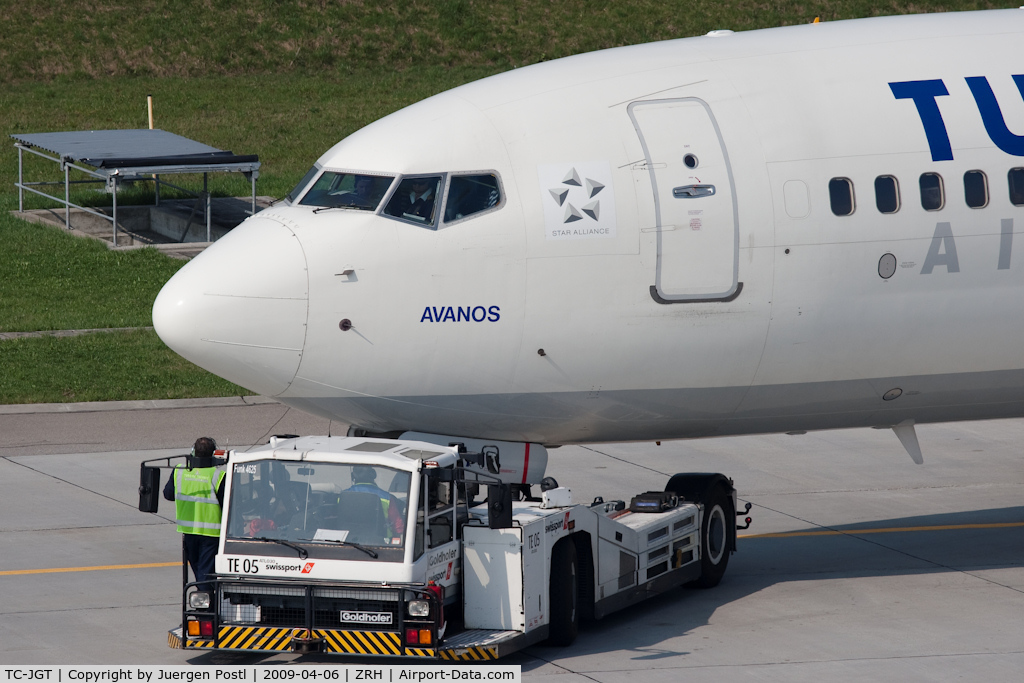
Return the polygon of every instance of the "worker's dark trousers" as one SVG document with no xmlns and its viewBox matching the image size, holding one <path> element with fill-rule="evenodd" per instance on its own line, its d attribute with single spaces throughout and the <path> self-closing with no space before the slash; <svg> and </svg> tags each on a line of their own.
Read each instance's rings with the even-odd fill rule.
<svg viewBox="0 0 1024 683">
<path fill-rule="evenodd" d="M 215 558 L 218 547 L 218 538 L 216 537 L 193 534 L 183 534 L 184 545 L 189 564 L 197 582 L 205 582 L 207 576 L 215 571 Z M 213 585 L 201 583 L 196 588 L 201 591 L 211 591 Z"/>
</svg>

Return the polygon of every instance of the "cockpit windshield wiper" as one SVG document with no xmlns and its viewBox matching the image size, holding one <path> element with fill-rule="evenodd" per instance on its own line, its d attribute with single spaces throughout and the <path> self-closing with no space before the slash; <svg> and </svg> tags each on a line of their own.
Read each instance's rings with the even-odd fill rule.
<svg viewBox="0 0 1024 683">
<path fill-rule="evenodd" d="M 300 539 L 298 540 L 319 543 L 331 543 L 355 548 L 364 552 L 369 555 L 374 559 L 378 559 L 378 554 L 374 551 L 360 544 L 352 542 L 329 539 Z"/>
<path fill-rule="evenodd" d="M 305 561 L 308 557 L 308 551 L 300 546 L 285 540 L 266 537 L 256 537 L 248 540 L 276 543 L 295 549 L 298 553 L 299 558 Z"/>
</svg>

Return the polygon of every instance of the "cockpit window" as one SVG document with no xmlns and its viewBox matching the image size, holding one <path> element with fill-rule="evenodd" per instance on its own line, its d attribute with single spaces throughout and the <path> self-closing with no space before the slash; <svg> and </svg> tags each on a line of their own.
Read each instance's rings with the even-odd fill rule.
<svg viewBox="0 0 1024 683">
<path fill-rule="evenodd" d="M 433 226 L 436 220 L 438 200 L 442 182 L 442 176 L 404 177 L 384 210 L 385 215 L 410 221 L 427 226 Z"/>
<path fill-rule="evenodd" d="M 444 222 L 449 223 L 485 211 L 498 206 L 502 198 L 497 176 L 493 174 L 484 175 L 467 175 L 453 176 L 450 181 L 444 215 Z"/>
<path fill-rule="evenodd" d="M 295 187 L 286 195 L 286 199 L 290 202 L 294 202 L 296 198 L 300 195 L 305 188 L 312 180 L 320 170 L 315 164 L 303 177 Z"/>
<path fill-rule="evenodd" d="M 300 201 L 301 205 L 315 206 L 329 208 L 346 208 L 371 211 L 375 210 L 393 181 L 393 177 L 325 171 Z"/>
</svg>

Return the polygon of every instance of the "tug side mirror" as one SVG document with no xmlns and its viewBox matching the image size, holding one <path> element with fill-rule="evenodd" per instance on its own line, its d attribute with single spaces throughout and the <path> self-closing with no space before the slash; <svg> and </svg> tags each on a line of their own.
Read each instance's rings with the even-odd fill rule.
<svg viewBox="0 0 1024 683">
<path fill-rule="evenodd" d="M 499 485 L 488 485 L 488 495 L 487 500 L 489 528 L 495 529 L 512 528 L 512 501 L 511 488 L 507 483 Z"/>
<path fill-rule="evenodd" d="M 141 467 L 139 493 L 139 510 L 144 512 L 155 513 L 158 511 L 160 487 L 160 468 L 147 466 L 143 464 Z"/>
<path fill-rule="evenodd" d="M 487 445 L 482 448 L 482 455 L 484 462 L 480 466 L 485 466 L 490 473 L 496 475 L 500 475 L 500 457 L 498 447 L 493 445 Z"/>
</svg>

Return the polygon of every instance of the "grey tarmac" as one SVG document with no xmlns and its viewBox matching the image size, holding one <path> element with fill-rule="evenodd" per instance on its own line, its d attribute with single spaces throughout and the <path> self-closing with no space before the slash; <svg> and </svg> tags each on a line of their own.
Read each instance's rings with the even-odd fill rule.
<svg viewBox="0 0 1024 683">
<path fill-rule="evenodd" d="M 869 429 L 669 442 L 568 446 L 550 451 L 549 474 L 573 490 L 576 500 L 623 498 L 663 486 L 670 474 L 681 471 L 721 471 L 734 478 L 741 499 L 753 503 L 751 528 L 741 532 L 740 546 L 720 587 L 709 590 L 680 589 L 584 628 L 569 648 L 534 647 L 502 661 L 522 665 L 525 679 L 560 683 L 637 681 L 877 681 L 1016 680 L 1024 668 L 1024 476 L 1021 465 L 1024 419 L 917 426 L 926 463 L 915 466 L 890 431 Z M 344 433 L 347 427 L 256 397 L 188 401 L 0 407 L 0 613 L 0 664 L 245 664 L 359 662 L 317 656 L 186 653 L 166 648 L 166 633 L 179 617 L 180 542 L 166 505 L 157 516 L 137 512 L 138 463 L 143 459 L 185 453 L 198 435 L 214 436 L 222 446 L 247 448 L 275 434 Z"/>
</svg>

